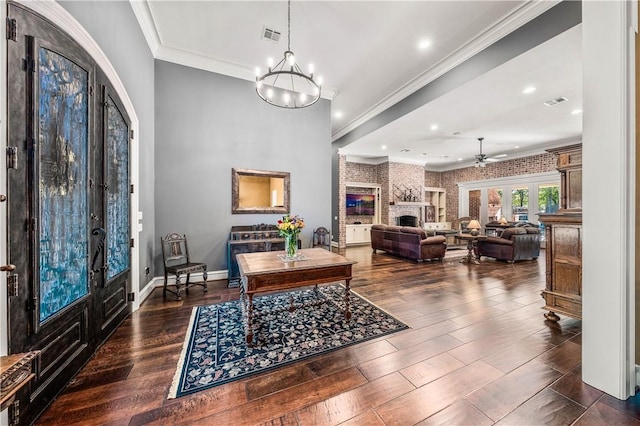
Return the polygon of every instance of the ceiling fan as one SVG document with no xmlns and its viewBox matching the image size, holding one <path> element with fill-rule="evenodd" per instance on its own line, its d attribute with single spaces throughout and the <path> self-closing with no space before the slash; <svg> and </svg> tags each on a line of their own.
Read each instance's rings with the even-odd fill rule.
<svg viewBox="0 0 640 426">
<path fill-rule="evenodd" d="M 475 155 L 476 162 L 475 163 L 475 167 L 484 167 L 486 166 L 486 162 L 496 162 L 500 160 L 496 158 L 490 158 L 486 155 L 482 153 L 482 143 L 484 139 L 485 138 L 481 137 L 476 139 L 480 142 L 480 150 L 479 154 Z"/>
</svg>

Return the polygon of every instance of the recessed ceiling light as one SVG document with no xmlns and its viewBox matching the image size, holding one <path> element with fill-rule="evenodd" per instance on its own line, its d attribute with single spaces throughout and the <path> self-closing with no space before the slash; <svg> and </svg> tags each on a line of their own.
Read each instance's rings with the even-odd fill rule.
<svg viewBox="0 0 640 426">
<path fill-rule="evenodd" d="M 535 92 L 537 90 L 536 87 L 532 86 L 529 86 L 524 89 L 523 89 L 522 93 L 525 94 L 529 94 Z"/>
<path fill-rule="evenodd" d="M 432 124 L 430 127 L 431 130 L 434 131 L 438 129 L 438 125 L 436 124 Z"/>
<path fill-rule="evenodd" d="M 401 149 L 400 152 L 403 153 L 410 152 L 410 150 L 408 149 Z"/>
<path fill-rule="evenodd" d="M 421 40 L 420 40 L 417 45 L 418 49 L 423 50 L 425 50 L 430 47 L 432 43 L 431 40 L 425 39 Z"/>
<path fill-rule="evenodd" d="M 463 159 L 462 158 L 458 158 L 457 161 L 462 161 Z"/>
<path fill-rule="evenodd" d="M 386 145 L 382 145 L 381 148 L 382 150 L 386 150 L 387 148 L 387 146 Z"/>
<path fill-rule="evenodd" d="M 461 134 L 461 131 L 457 131 L 452 134 L 455 136 L 457 136 Z"/>
<path fill-rule="evenodd" d="M 440 158 L 445 159 L 449 158 L 451 156 L 447 155 L 440 155 Z"/>
<path fill-rule="evenodd" d="M 334 118 L 339 119 L 341 119 L 343 116 L 343 112 L 341 111 L 335 111 L 334 114 Z"/>
<path fill-rule="evenodd" d="M 519 146 L 515 146 L 514 149 L 519 149 L 520 147 Z"/>
<path fill-rule="evenodd" d="M 427 156 L 427 153 L 422 153 L 423 156 Z"/>
<path fill-rule="evenodd" d="M 574 110 L 570 113 L 574 115 L 580 114 L 582 113 L 582 109 L 577 109 L 575 110 Z"/>
</svg>

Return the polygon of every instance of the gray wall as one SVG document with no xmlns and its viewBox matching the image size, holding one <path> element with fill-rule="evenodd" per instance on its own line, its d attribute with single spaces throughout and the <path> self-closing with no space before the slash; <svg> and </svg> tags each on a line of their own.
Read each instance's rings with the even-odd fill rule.
<svg viewBox="0 0 640 426">
<path fill-rule="evenodd" d="M 139 234 L 140 266 L 140 288 L 143 288 L 154 275 L 154 270 L 146 277 L 144 271 L 145 266 L 153 266 L 153 255 L 155 237 L 154 228 L 154 202 L 153 197 L 154 175 L 154 61 L 129 2 L 121 1 L 98 2 L 78 1 L 61 1 L 60 3 L 91 35 L 109 59 L 122 81 L 133 104 L 140 123 L 138 139 L 139 143 L 139 208 L 143 213 L 143 231 Z M 155 275 L 162 273 L 158 270 Z M 135 216 L 131 220 L 138 220 Z"/>
<path fill-rule="evenodd" d="M 156 128 L 155 189 L 156 271 L 161 271 L 161 252 L 158 237 L 174 231 L 187 234 L 191 256 L 196 260 L 205 260 L 210 271 L 226 270 L 226 245 L 231 226 L 264 223 L 275 224 L 281 215 L 265 215 L 231 214 L 231 168 L 241 168 L 291 172 L 291 212 L 305 218 L 306 227 L 301 235 L 304 247 L 309 247 L 312 229 L 321 226 L 329 227 L 331 223 L 331 169 L 330 102 L 325 99 L 306 109 L 288 110 L 268 105 L 257 96 L 252 82 L 156 60 L 155 67 L 155 118 Z"/>
</svg>

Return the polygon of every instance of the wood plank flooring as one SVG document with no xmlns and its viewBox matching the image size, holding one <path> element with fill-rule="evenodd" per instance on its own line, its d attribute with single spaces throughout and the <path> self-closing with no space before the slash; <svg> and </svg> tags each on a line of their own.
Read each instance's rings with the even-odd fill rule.
<svg viewBox="0 0 640 426">
<path fill-rule="evenodd" d="M 352 247 L 342 253 L 356 262 L 351 288 L 412 327 L 408 330 L 306 360 L 277 370 L 176 399 L 166 400 L 193 306 L 237 299 L 239 290 L 226 288 L 226 281 L 210 281 L 208 294 L 195 287 L 183 301 L 163 300 L 161 289 L 156 289 L 139 310 L 126 320 L 38 420 L 41 425 L 107 424 L 111 425 L 174 424 L 232 425 L 481 425 L 568 424 L 583 425 L 640 424 L 640 404 L 637 397 L 621 402 L 581 382 L 581 321 L 565 317 L 557 324 L 544 321 L 540 293 L 544 286 L 544 258 L 511 264 L 485 259 L 479 266 L 458 263 L 462 250 L 449 251 L 444 262 L 417 263 L 381 254 L 372 254 L 370 247 Z"/>
</svg>

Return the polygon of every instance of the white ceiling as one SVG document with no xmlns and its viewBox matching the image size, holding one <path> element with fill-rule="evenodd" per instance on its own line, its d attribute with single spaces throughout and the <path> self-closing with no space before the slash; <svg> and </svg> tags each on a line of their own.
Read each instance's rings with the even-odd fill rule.
<svg viewBox="0 0 640 426">
<path fill-rule="evenodd" d="M 555 4 L 557 2 L 497 1 L 296 1 L 291 4 L 291 47 L 304 70 L 310 61 L 324 81 L 323 96 L 332 99 L 332 113 L 341 112 L 342 118 L 332 117 L 332 136 L 336 139 Z M 483 152 L 489 155 L 506 154 L 512 157 L 578 138 L 581 134 L 581 114 L 572 115 L 570 111 L 581 108 L 581 32 L 578 26 L 493 70 L 341 149 L 342 153 L 375 161 L 381 157 L 397 161 L 424 163 L 431 169 L 459 167 L 470 164 L 479 148 L 476 137 L 485 137 Z M 254 81 L 256 66 L 266 70 L 266 59 L 271 56 L 278 62 L 287 46 L 287 3 L 283 1 L 131 1 L 132 6 L 155 57 Z M 261 39 L 264 26 L 280 31 L 282 35 L 278 44 Z M 565 95 L 570 100 L 554 107 L 544 106 L 543 101 Z M 538 89 L 528 96 L 521 93 L 526 85 L 534 85 Z M 432 45 L 422 51 L 417 44 L 428 39 Z M 431 124 L 438 124 L 438 130 L 430 131 Z"/>
</svg>

